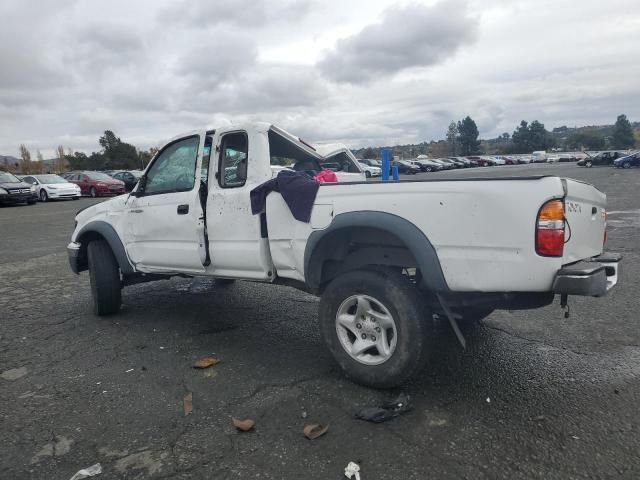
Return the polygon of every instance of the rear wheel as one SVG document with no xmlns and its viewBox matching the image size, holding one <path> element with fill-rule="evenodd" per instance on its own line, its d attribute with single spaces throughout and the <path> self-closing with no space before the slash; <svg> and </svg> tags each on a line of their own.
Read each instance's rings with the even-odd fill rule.
<svg viewBox="0 0 640 480">
<path fill-rule="evenodd" d="M 91 289 L 94 306 L 94 314 L 101 316 L 115 313 L 120 309 L 121 303 L 121 284 L 119 267 L 111 249 L 106 241 L 102 240 L 94 240 L 88 244 L 88 262 L 89 268 Z"/>
<path fill-rule="evenodd" d="M 623 168 L 625 169 L 629 169 L 631 167 L 631 163 L 629 161 L 625 161 L 622 165 Z"/>
<path fill-rule="evenodd" d="M 367 270 L 348 272 L 334 279 L 327 287 L 320 301 L 319 318 L 323 339 L 337 362 L 348 377 L 361 384 L 378 388 L 388 388 L 400 385 L 424 366 L 428 351 L 427 340 L 430 336 L 433 323 L 415 286 L 401 273 L 390 270 Z"/>
<path fill-rule="evenodd" d="M 96 191 L 95 187 L 91 187 L 90 190 L 90 195 L 92 198 L 96 198 L 98 196 L 97 189 Z"/>
<path fill-rule="evenodd" d="M 591 162 L 590 160 L 585 162 L 585 166 L 589 168 L 593 166 L 592 160 Z"/>
<path fill-rule="evenodd" d="M 43 188 L 40 192 L 40 199 L 42 202 L 46 202 L 48 199 L 48 195 L 47 193 Z"/>
</svg>

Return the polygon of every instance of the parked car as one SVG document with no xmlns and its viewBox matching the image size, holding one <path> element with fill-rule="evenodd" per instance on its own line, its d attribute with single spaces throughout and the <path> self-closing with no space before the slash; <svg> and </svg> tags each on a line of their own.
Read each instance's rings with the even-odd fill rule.
<svg viewBox="0 0 640 480">
<path fill-rule="evenodd" d="M 532 161 L 532 162 L 537 163 L 545 163 L 547 159 L 547 152 L 545 151 L 533 151 L 531 155 Z"/>
<path fill-rule="evenodd" d="M 415 174 L 421 172 L 421 168 L 417 165 L 415 165 L 405 160 L 397 160 L 391 162 L 392 167 L 395 163 L 398 167 L 399 173 L 404 174 Z"/>
<path fill-rule="evenodd" d="M 492 156 L 490 157 L 494 164 L 494 165 L 501 166 L 506 165 L 506 161 L 503 157 L 499 156 Z"/>
<path fill-rule="evenodd" d="M 454 162 L 458 163 L 462 168 L 468 168 L 472 166 L 471 162 L 465 158 L 463 157 L 447 157 Z"/>
<path fill-rule="evenodd" d="M 493 157 L 487 156 L 481 156 L 479 157 L 478 158 L 478 165 L 483 167 L 494 166 L 496 165 L 495 161 Z"/>
<path fill-rule="evenodd" d="M 558 163 L 560 160 L 560 156 L 556 155 L 548 155 L 546 161 L 548 163 Z"/>
<path fill-rule="evenodd" d="M 614 160 L 613 165 L 618 168 L 622 168 L 627 169 L 633 166 L 640 166 L 640 152 L 636 152 L 634 153 Z"/>
<path fill-rule="evenodd" d="M 430 172 L 443 170 L 444 166 L 440 163 L 430 159 L 420 158 L 415 160 L 411 161 L 413 164 L 418 166 L 423 172 Z"/>
<path fill-rule="evenodd" d="M 50 174 L 44 175 L 29 175 L 24 177 L 24 181 L 35 186 L 37 195 L 41 202 L 45 202 L 51 199 L 71 198 L 78 201 L 81 195 L 80 186 L 70 182 L 58 175 Z"/>
<path fill-rule="evenodd" d="M 613 165 L 615 160 L 622 157 L 626 155 L 626 154 L 620 151 L 605 151 L 597 154 L 593 156 L 589 156 L 577 162 L 576 166 L 583 166 L 589 168 L 593 166 L 609 166 Z"/>
<path fill-rule="evenodd" d="M 289 285 L 319 296 L 317 327 L 338 366 L 353 380 L 372 387 L 391 388 L 402 384 L 422 369 L 434 345 L 429 341 L 436 313 L 455 326 L 460 322 L 474 322 L 497 309 L 533 309 L 550 305 L 559 294 L 564 304 L 568 295 L 601 297 L 618 283 L 620 255 L 603 253 L 606 221 L 606 195 L 587 183 L 557 176 L 524 177 L 414 181 L 322 184 L 309 195 L 298 189 L 276 189 L 270 176 L 273 158 L 290 158 L 293 170 L 317 169 L 323 157 L 296 137 L 271 124 L 255 123 L 200 130 L 176 137 L 159 151 L 130 196 L 120 196 L 77 212 L 68 250 L 70 268 L 75 274 L 89 270 L 88 282 L 96 315 L 117 314 L 121 307 L 123 286 L 175 276 L 196 276 Z M 202 149 L 208 140 L 213 145 L 211 162 Z M 233 306 L 242 302 L 243 288 L 234 294 Z M 234 169 L 234 176 L 219 173 Z M 258 187 L 261 195 L 248 195 Z"/>
<path fill-rule="evenodd" d="M 121 180 L 117 180 L 102 172 L 87 171 L 72 173 L 65 179 L 79 186 L 83 195 L 87 195 L 94 197 L 112 195 L 118 195 L 126 193 L 124 184 Z"/>
<path fill-rule="evenodd" d="M 366 163 L 359 162 L 359 164 L 362 169 L 365 173 L 366 178 L 376 177 L 377 176 L 381 176 L 381 171 L 383 170 L 379 167 L 374 166 L 366 164 Z"/>
<path fill-rule="evenodd" d="M 448 166 L 451 169 L 458 169 L 463 167 L 460 163 L 449 158 L 443 158 L 445 157 L 441 158 L 438 158 L 437 160 Z"/>
<path fill-rule="evenodd" d="M 11 204 L 26 203 L 30 205 L 36 203 L 38 199 L 35 186 L 25 182 L 20 178 L 9 172 L 0 171 L 0 204 Z"/>
<path fill-rule="evenodd" d="M 371 166 L 375 166 L 379 168 L 381 168 L 381 160 L 373 159 L 363 159 L 358 161 L 360 162 L 360 163 Z"/>
<path fill-rule="evenodd" d="M 440 166 L 442 171 L 443 170 L 450 170 L 454 168 L 455 168 L 453 164 L 448 162 L 444 162 L 442 159 L 438 158 L 439 159 L 431 159 L 431 163 L 432 162 Z"/>
<path fill-rule="evenodd" d="M 118 171 L 112 174 L 112 178 L 122 181 L 124 184 L 126 192 L 130 192 L 135 186 L 144 172 L 137 170 L 131 170 L 129 171 Z"/>
</svg>

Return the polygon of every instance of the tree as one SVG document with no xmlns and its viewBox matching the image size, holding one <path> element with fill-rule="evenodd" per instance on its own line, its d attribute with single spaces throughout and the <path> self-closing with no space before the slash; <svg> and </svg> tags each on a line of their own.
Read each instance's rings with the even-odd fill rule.
<svg viewBox="0 0 640 480">
<path fill-rule="evenodd" d="M 545 128 L 543 124 L 536 120 L 529 124 L 523 119 L 512 135 L 513 149 L 513 153 L 529 153 L 536 150 L 545 150 L 553 146 L 553 140 L 550 134 Z"/>
<path fill-rule="evenodd" d="M 635 140 L 632 127 L 626 116 L 623 114 L 618 116 L 614 128 L 612 138 L 613 148 L 630 148 L 635 144 Z"/>
<path fill-rule="evenodd" d="M 99 144 L 103 147 L 102 158 L 94 157 L 95 161 L 103 164 L 102 168 L 123 169 L 136 169 L 140 167 L 140 161 L 138 153 L 134 146 L 123 141 L 115 135 L 113 131 L 107 130 L 102 137 L 99 138 Z"/>
<path fill-rule="evenodd" d="M 37 161 L 42 162 L 43 162 L 44 159 L 42 154 L 40 150 L 38 148 L 36 155 Z"/>
<path fill-rule="evenodd" d="M 64 172 L 67 168 L 67 163 L 63 145 L 59 145 L 56 149 L 56 160 L 54 166 L 54 171 L 58 173 Z M 69 149 L 68 155 L 72 156 L 72 151 Z"/>
<path fill-rule="evenodd" d="M 360 154 L 362 159 L 377 159 L 378 157 L 378 150 L 371 147 L 367 147 L 362 150 Z"/>
<path fill-rule="evenodd" d="M 573 149 L 577 149 L 600 150 L 605 148 L 605 138 L 603 134 L 593 130 L 585 130 L 581 131 L 577 131 L 569 136 L 566 141 L 566 148 Z"/>
<path fill-rule="evenodd" d="M 460 147 L 460 153 L 463 155 L 472 155 L 478 152 L 478 148 L 480 144 L 478 140 L 479 132 L 476 123 L 468 116 L 457 123 L 457 132 L 458 130 L 457 140 Z"/>
<path fill-rule="evenodd" d="M 19 151 L 21 160 L 20 165 L 20 169 L 23 174 L 27 174 L 32 173 L 32 167 L 31 156 L 30 152 L 24 144 L 20 144 Z"/>
<path fill-rule="evenodd" d="M 511 138 L 513 143 L 514 149 L 514 153 L 528 153 L 532 151 L 531 144 L 530 133 L 527 120 L 522 120 L 520 124 L 513 133 Z"/>
<path fill-rule="evenodd" d="M 449 125 L 446 136 L 447 141 L 448 145 L 448 149 L 449 155 L 453 156 L 457 156 L 458 144 L 457 140 L 458 132 L 458 128 L 456 122 L 452 121 Z"/>
</svg>

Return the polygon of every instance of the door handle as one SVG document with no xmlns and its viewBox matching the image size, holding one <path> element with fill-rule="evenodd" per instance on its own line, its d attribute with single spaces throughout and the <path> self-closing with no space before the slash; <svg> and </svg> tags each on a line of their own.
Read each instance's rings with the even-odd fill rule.
<svg viewBox="0 0 640 480">
<path fill-rule="evenodd" d="M 182 215 L 187 214 L 189 211 L 189 206 L 188 204 L 184 204 L 182 205 L 178 205 L 177 210 L 177 214 Z"/>
<path fill-rule="evenodd" d="M 131 213 L 141 213 L 144 211 L 141 209 L 132 209 L 128 211 Z"/>
</svg>

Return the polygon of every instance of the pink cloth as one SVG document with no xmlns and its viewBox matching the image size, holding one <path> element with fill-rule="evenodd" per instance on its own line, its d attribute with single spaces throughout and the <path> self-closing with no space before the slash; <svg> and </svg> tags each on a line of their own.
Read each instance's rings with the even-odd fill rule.
<svg viewBox="0 0 640 480">
<path fill-rule="evenodd" d="M 321 170 L 314 178 L 314 180 L 318 181 L 320 183 L 337 183 L 338 179 L 336 173 L 330 170 Z"/>
</svg>

